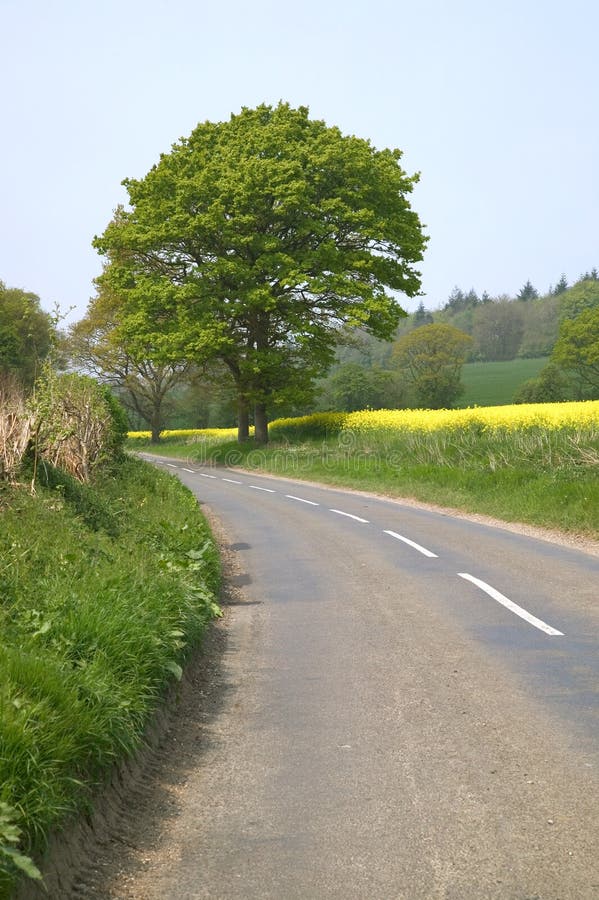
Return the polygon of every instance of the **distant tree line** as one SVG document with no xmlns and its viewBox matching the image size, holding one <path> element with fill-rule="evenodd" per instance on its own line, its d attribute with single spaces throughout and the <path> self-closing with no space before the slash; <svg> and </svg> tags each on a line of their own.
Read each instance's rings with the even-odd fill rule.
<svg viewBox="0 0 599 900">
<path fill-rule="evenodd" d="M 599 395 L 593 380 L 592 354 L 572 356 L 573 325 L 584 312 L 593 321 L 599 314 L 599 275 L 594 268 L 569 286 L 564 275 L 544 296 L 528 280 L 514 298 L 454 289 L 442 307 L 429 311 L 421 301 L 416 311 L 402 320 L 391 341 L 379 340 L 360 328 L 347 328 L 340 334 L 334 362 L 328 374 L 316 382 L 314 400 L 279 403 L 279 415 L 298 415 L 318 409 L 350 410 L 391 407 L 452 407 L 462 394 L 461 367 L 465 361 L 505 361 L 519 357 L 555 357 L 539 377 L 522 386 L 516 400 L 531 402 L 586 398 Z M 148 360 L 140 349 L 129 349 L 116 329 L 114 304 L 105 288 L 89 304 L 87 315 L 70 330 L 69 355 L 76 365 L 110 385 L 127 409 L 132 429 L 149 429 L 156 440 L 163 428 L 198 428 L 234 426 L 237 413 L 237 396 L 222 366 L 161 366 Z"/>
<path fill-rule="evenodd" d="M 542 296 L 528 279 L 514 298 L 504 294 L 494 298 L 487 292 L 465 291 L 456 287 L 439 309 L 426 309 L 422 300 L 417 309 L 400 324 L 391 343 L 375 341 L 361 332 L 338 348 L 335 363 L 326 378 L 321 380 L 318 408 L 348 410 L 389 406 L 451 406 L 461 396 L 459 370 L 463 362 L 509 361 L 518 358 L 550 357 L 551 361 L 538 378 L 524 385 L 515 400 L 522 402 L 535 402 L 598 397 L 599 338 L 593 337 L 595 324 L 599 319 L 599 273 L 594 267 L 569 286 L 565 274 Z M 452 344 L 452 328 L 469 338 L 441 377 L 437 377 L 439 391 L 436 401 L 431 387 L 424 392 L 407 365 L 404 347 L 409 337 L 419 330 L 420 364 L 424 372 L 428 360 L 429 375 L 439 370 L 441 341 L 429 327 L 433 325 L 446 327 L 447 348 Z M 460 366 L 452 373 L 452 367 L 457 360 Z"/>
</svg>

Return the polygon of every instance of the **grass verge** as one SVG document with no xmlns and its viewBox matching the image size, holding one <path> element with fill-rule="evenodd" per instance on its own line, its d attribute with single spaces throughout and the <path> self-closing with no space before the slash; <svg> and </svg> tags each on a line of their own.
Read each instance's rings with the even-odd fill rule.
<svg viewBox="0 0 599 900">
<path fill-rule="evenodd" d="M 185 659 L 198 642 L 209 619 L 219 610 L 215 603 L 220 579 L 218 554 L 208 528 L 191 493 L 176 480 L 139 461 L 129 460 L 101 475 L 92 486 L 83 486 L 49 466 L 42 470 L 35 497 L 24 489 L 3 486 L 0 491 L 0 898 L 9 897 L 27 856 L 42 854 L 49 833 L 74 813 L 89 808 L 93 789 L 102 783 L 114 764 L 133 752 L 140 744 L 146 726 L 171 680 L 180 677 Z"/>
</svg>

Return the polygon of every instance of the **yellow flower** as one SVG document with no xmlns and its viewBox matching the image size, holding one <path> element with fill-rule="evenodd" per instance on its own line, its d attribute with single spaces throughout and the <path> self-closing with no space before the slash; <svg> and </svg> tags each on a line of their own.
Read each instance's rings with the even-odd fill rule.
<svg viewBox="0 0 599 900">
<path fill-rule="evenodd" d="M 599 428 L 599 400 L 593 401 L 481 407 L 453 410 L 392 409 L 371 411 L 367 410 L 349 413 L 335 412 L 317 413 L 307 416 L 274 420 L 270 425 L 275 440 L 293 439 L 299 436 L 318 437 L 350 430 L 358 435 L 389 437 L 399 433 L 410 434 L 441 432 L 455 433 L 472 429 L 487 433 L 502 431 L 520 432 L 529 430 L 584 429 L 595 430 Z M 222 429 L 213 428 L 163 431 L 162 438 L 180 438 L 186 442 L 195 442 L 205 440 L 233 440 L 237 434 L 234 428 Z M 150 438 L 150 431 L 129 432 L 130 439 Z"/>
</svg>

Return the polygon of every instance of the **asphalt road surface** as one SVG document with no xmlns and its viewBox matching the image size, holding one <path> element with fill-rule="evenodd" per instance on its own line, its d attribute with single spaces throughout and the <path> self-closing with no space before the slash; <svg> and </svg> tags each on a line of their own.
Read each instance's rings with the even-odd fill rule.
<svg viewBox="0 0 599 900">
<path fill-rule="evenodd" d="M 180 478 L 221 521 L 236 557 L 244 601 L 232 609 L 223 674 L 225 697 L 218 714 L 210 723 L 177 813 L 162 836 L 161 864 L 140 877 L 130 896 L 191 900 L 197 898 L 272 898 L 276 900 L 436 898 L 599 898 L 599 557 L 461 518 L 388 500 L 271 477 L 162 459 L 160 464 Z"/>
</svg>

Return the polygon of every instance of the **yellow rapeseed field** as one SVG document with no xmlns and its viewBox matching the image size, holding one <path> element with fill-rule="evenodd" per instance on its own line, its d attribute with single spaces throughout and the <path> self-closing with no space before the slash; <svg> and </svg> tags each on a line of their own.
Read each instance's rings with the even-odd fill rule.
<svg viewBox="0 0 599 900">
<path fill-rule="evenodd" d="M 194 442 L 194 439 L 201 440 L 215 439 L 230 440 L 235 438 L 238 431 L 234 428 L 210 428 L 208 429 L 184 429 L 166 430 L 161 432 L 161 438 L 180 439 L 187 441 Z M 151 437 L 151 431 L 137 431 L 135 432 L 129 432 L 128 437 L 133 440 L 149 440 Z"/>
<path fill-rule="evenodd" d="M 392 431 L 429 432 L 444 430 L 456 430 L 475 425 L 485 431 L 502 430 L 526 430 L 532 428 L 559 429 L 564 428 L 599 428 L 599 401 L 576 402 L 515 405 L 471 408 L 455 410 L 424 410 L 420 409 L 363 411 L 348 413 L 320 413 L 309 416 L 277 420 L 272 423 L 272 429 L 282 434 L 287 429 L 308 429 L 312 427 L 334 433 L 344 429 L 366 434 L 371 432 Z"/>
<path fill-rule="evenodd" d="M 367 410 L 349 413 L 329 412 L 275 420 L 270 427 L 272 453 L 297 461 L 301 457 L 316 453 L 330 460 L 367 459 L 374 465 L 377 459 L 381 465 L 453 467 L 463 470 L 483 469 L 491 471 L 508 468 L 555 472 L 583 468 L 590 472 L 599 472 L 599 401 L 481 407 L 453 410 Z M 162 436 L 167 444 L 185 446 L 188 454 L 196 454 L 220 444 L 235 440 L 236 429 L 215 429 L 164 431 Z M 149 432 L 130 433 L 133 445 L 137 439 L 149 441 Z"/>
<path fill-rule="evenodd" d="M 367 410 L 349 413 L 327 412 L 300 417 L 276 419 L 270 425 L 275 438 L 302 432 L 307 435 L 311 432 L 335 434 L 345 430 L 366 436 L 384 432 L 389 436 L 394 432 L 423 433 L 470 430 L 473 426 L 482 432 L 543 430 L 570 429 L 594 431 L 599 428 L 599 400 L 594 401 L 478 407 L 454 410 L 391 409 L 387 410 Z M 235 440 L 236 428 L 211 428 L 162 431 L 162 438 L 174 440 L 180 439 L 186 443 L 216 440 Z M 130 439 L 150 439 L 150 431 L 129 432 Z"/>
</svg>

